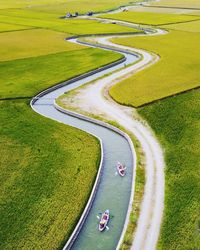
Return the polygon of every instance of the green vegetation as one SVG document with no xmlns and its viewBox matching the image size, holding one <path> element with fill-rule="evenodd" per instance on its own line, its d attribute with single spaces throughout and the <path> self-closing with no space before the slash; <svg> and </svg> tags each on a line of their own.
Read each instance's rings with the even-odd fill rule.
<svg viewBox="0 0 200 250">
<path fill-rule="evenodd" d="M 162 98 L 199 86 L 200 69 L 199 58 L 200 49 L 199 45 L 200 33 L 193 33 L 178 31 L 172 31 L 166 35 L 158 36 L 138 37 L 114 39 L 114 42 L 133 47 L 145 49 L 160 55 L 161 59 L 154 65 L 113 86 L 110 91 L 111 96 L 117 101 L 123 104 L 137 107 Z"/>
<path fill-rule="evenodd" d="M 62 125 L 45 118 L 35 113 L 30 109 L 29 102 L 21 101 L 0 101 L 0 116 L 1 122 L 0 139 L 0 147 L 1 159 L 0 170 L 1 174 L 0 179 L 0 201 L 1 205 L 0 212 L 1 216 L 0 231 L 0 249 L 56 249 L 60 248 L 69 236 L 79 217 L 84 207 L 90 193 L 99 164 L 99 144 L 95 138 L 77 129 Z"/>
<path fill-rule="evenodd" d="M 112 14 L 107 14 L 101 15 L 101 17 L 110 19 L 114 19 L 131 22 L 141 24 L 156 25 L 160 25 L 174 23 L 185 22 L 195 20 L 199 20 L 200 18 L 200 17 L 196 16 L 183 15 L 171 14 L 156 13 L 138 12 L 122 12 L 118 13 Z"/>
<path fill-rule="evenodd" d="M 145 161 L 142 150 L 137 140 L 131 136 L 136 150 L 137 152 L 137 159 L 138 157 L 137 164 L 136 175 L 135 186 L 134 201 L 132 207 L 131 215 L 130 216 L 128 228 L 127 228 L 124 239 L 120 248 L 120 250 L 130 250 L 132 245 L 133 237 L 135 230 L 137 226 L 137 222 L 139 217 L 140 212 L 140 208 L 144 192 L 145 178 L 145 174 L 144 163 Z"/>
<path fill-rule="evenodd" d="M 0 117 L 1 121 L 0 142 L 1 164 L 0 162 L 1 181 L 0 188 L 1 192 L 0 199 L 1 206 L 0 211 L 1 219 L 0 232 L 0 249 L 57 249 L 61 248 L 71 233 L 79 218 L 89 196 L 99 164 L 99 143 L 95 138 L 76 129 L 54 122 L 31 111 L 28 100 L 14 100 L 0 101 Z M 1 78 L 0 82 L 1 90 L 0 98 L 10 98 L 32 96 L 43 89 L 77 75 L 91 70 L 121 58 L 121 55 L 102 50 L 86 48 L 74 51 L 68 51 L 52 54 L 37 56 L 42 50 L 42 43 L 39 51 L 39 43 L 30 47 L 30 54 L 35 57 L 2 62 L 0 64 Z M 21 55 L 27 53 L 27 48 L 21 49 Z M 53 51 L 56 42 L 52 41 L 50 45 Z M 65 45 L 60 41 L 60 49 Z M 47 49 L 44 53 L 51 53 Z M 59 36 L 61 35 L 55 32 Z"/>
<path fill-rule="evenodd" d="M 31 29 L 33 30 L 20 31 L 5 33 L 0 33 L 0 61 L 16 60 L 17 59 L 31 57 L 36 57 L 42 55 L 51 54 L 60 52 L 64 51 L 83 50 L 87 48 L 83 46 L 76 44 L 68 42 L 64 40 L 67 36 L 66 34 L 49 30 L 37 29 Z"/>
<path fill-rule="evenodd" d="M 11 31 L 21 30 L 30 29 L 30 27 L 19 25 L 12 24 L 0 23 L 0 32 L 4 32 Z"/>
<path fill-rule="evenodd" d="M 194 32 L 198 32 L 199 34 L 200 30 L 200 22 L 199 20 L 197 21 L 185 23 L 183 23 L 172 25 L 166 25 L 162 27 L 170 30 L 178 30 L 183 31 Z"/>
<path fill-rule="evenodd" d="M 158 2 L 153 2 L 152 5 L 158 6 L 175 7 L 192 8 L 200 8 L 200 1 L 198 0 L 183 0 L 185 1 L 181 0 L 162 0 Z"/>
<path fill-rule="evenodd" d="M 165 213 L 159 247 L 158 249 L 179 250 L 191 249 L 200 250 L 199 222 L 200 220 L 200 202 L 199 204 L 200 196 L 200 142 L 199 138 L 200 130 L 200 90 L 194 90 L 187 93 L 173 97 L 171 97 L 139 109 L 139 113 L 147 120 L 156 133 L 164 147 L 166 164 L 166 184 L 165 207 Z"/>
<path fill-rule="evenodd" d="M 21 97 L 32 96 L 44 89 L 63 81 L 92 70 L 121 58 L 121 55 L 106 51 L 102 50 L 88 48 L 86 49 L 77 51 L 65 52 L 43 56 L 31 58 L 17 60 L 5 62 L 0 63 L 0 72 L 1 76 L 0 83 L 1 88 L 0 91 L 0 98 L 8 98 Z"/>
<path fill-rule="evenodd" d="M 0 232 L 0 249 L 60 249 L 69 237 L 80 216 L 87 201 L 98 169 L 100 157 L 100 147 L 97 139 L 77 129 L 54 122 L 39 115 L 32 111 L 29 104 L 31 97 L 46 88 L 119 59 L 123 56 L 110 52 L 86 47 L 64 41 L 66 37 L 77 34 L 94 33 L 109 33 L 135 31 L 132 29 L 110 24 L 106 24 L 85 20 L 66 20 L 58 19 L 59 15 L 55 14 L 33 11 L 29 9 L 8 9 L 0 11 L 0 72 L 1 76 L 0 83 L 0 99 L 13 98 L 13 100 L 0 100 L 0 117 L 1 121 L 0 138 L 0 152 L 2 156 L 0 162 L 0 194 L 0 213 L 1 219 Z M 52 4 L 52 9 L 56 0 L 16 1 L 8 0 L 0 2 L 0 8 L 14 8 L 26 7 L 28 2 L 38 8 L 40 4 Z M 55 4 L 63 2 L 58 0 Z M 17 97 L 22 98 L 16 101 Z"/>
<path fill-rule="evenodd" d="M 67 0 L 69 1 L 61 0 L 28 0 L 30 1 L 24 0 L 17 1 L 15 0 L 1 0 L 0 9 L 17 8 L 23 8 L 34 9 L 45 12 L 51 12 L 56 13 L 63 14 L 67 12 L 73 12 L 77 11 L 81 13 L 85 13 L 89 11 L 101 11 L 113 9 L 118 7 L 121 5 L 125 5 L 129 3 L 129 0 L 108 0 L 110 1 L 104 0 L 91 0 L 93 1 L 85 0 Z M 132 3 L 137 1 L 138 0 L 133 0 Z"/>
<path fill-rule="evenodd" d="M 10 24 L 25 25 L 33 28 L 33 27 L 49 29 L 56 31 L 65 32 L 72 35 L 94 34 L 109 33 L 113 33 L 134 32 L 134 29 L 114 24 L 107 24 L 98 22 L 94 20 L 90 20 L 70 19 L 66 20 L 62 19 L 59 19 L 53 15 L 50 19 L 49 14 L 46 20 L 45 17 L 43 18 L 38 18 L 28 17 L 27 15 L 23 16 L 23 12 L 22 14 L 21 11 L 18 11 L 18 16 L 14 15 L 12 15 L 12 12 L 5 15 L 4 14 L 0 14 L 0 23 L 3 22 Z M 25 13 L 29 13 L 28 11 Z"/>
</svg>

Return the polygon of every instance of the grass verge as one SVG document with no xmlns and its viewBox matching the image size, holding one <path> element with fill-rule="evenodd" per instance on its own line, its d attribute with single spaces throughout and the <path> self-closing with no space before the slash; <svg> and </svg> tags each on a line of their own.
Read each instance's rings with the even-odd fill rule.
<svg viewBox="0 0 200 250">
<path fill-rule="evenodd" d="M 75 95 L 76 96 L 81 88 L 82 87 L 78 87 L 78 88 L 68 92 L 56 99 L 57 104 L 62 107 L 69 110 L 80 113 L 89 117 L 99 120 L 101 120 L 120 129 L 129 135 L 134 145 L 136 151 L 137 157 L 137 161 L 135 185 L 134 200 L 132 206 L 132 210 L 130 215 L 129 222 L 123 241 L 121 246 L 120 247 L 121 250 L 126 250 L 130 249 L 132 245 L 133 237 L 135 230 L 137 226 L 137 222 L 139 217 L 141 204 L 143 196 L 145 181 L 145 171 L 144 166 L 145 158 L 141 147 L 140 144 L 133 134 L 132 134 L 127 131 L 117 123 L 113 121 L 109 120 L 101 115 L 95 115 L 84 111 L 77 107 L 73 103 L 76 99 Z M 93 84 L 91 83 L 93 82 L 89 83 L 87 84 Z M 69 99 L 68 101 L 65 99 Z"/>
<path fill-rule="evenodd" d="M 200 90 L 194 90 L 187 93 L 166 99 L 139 109 L 139 113 L 147 120 L 156 133 L 165 149 L 166 173 L 166 184 L 164 220 L 163 222 L 160 240 L 158 249 L 164 249 L 173 250 L 191 249 L 200 250 L 200 229 L 199 225 L 200 217 L 199 210 L 200 212 L 200 157 L 199 159 L 200 151 L 199 135 L 200 133 Z"/>
</svg>

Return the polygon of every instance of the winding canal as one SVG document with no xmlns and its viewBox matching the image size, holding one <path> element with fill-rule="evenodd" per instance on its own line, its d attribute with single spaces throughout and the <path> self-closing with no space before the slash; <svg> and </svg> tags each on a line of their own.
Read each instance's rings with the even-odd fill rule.
<svg viewBox="0 0 200 250">
<path fill-rule="evenodd" d="M 64 93 L 104 75 L 115 71 L 138 60 L 138 56 L 124 52 L 123 54 L 126 60 L 124 62 L 105 70 L 69 84 L 66 81 L 66 85 L 60 87 L 56 89 L 49 90 L 47 94 L 43 94 L 38 98 L 34 98 L 31 105 L 34 111 L 44 116 L 63 123 L 77 128 L 93 134 L 101 139 L 103 143 L 104 155 L 103 170 L 100 183 L 93 203 L 91 209 L 79 234 L 72 247 L 72 249 L 77 250 L 101 249 L 112 250 L 116 248 L 123 229 L 130 200 L 132 186 L 133 172 L 133 158 L 129 143 L 124 137 L 109 129 L 99 125 L 63 113 L 57 110 L 54 105 L 55 99 Z M 107 209 L 110 209 L 111 217 L 108 227 L 110 228 L 102 233 L 98 232 L 98 215 Z M 115 165 L 118 160 L 126 164 L 127 170 L 127 175 L 123 178 L 116 174 L 116 169 Z M 109 48 L 111 50 L 117 50 Z"/>
</svg>

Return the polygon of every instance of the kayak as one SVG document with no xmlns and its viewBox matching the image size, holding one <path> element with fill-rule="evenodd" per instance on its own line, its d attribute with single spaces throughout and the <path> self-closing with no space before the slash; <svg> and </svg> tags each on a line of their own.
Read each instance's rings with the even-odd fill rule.
<svg viewBox="0 0 200 250">
<path fill-rule="evenodd" d="M 123 164 L 122 165 L 119 161 L 117 164 L 117 169 L 120 176 L 124 177 L 126 173 L 126 170 L 125 172 L 126 168 Z"/>
<path fill-rule="evenodd" d="M 102 214 L 99 224 L 99 231 L 101 231 L 102 232 L 106 227 L 108 223 L 109 219 L 109 210 L 107 210 Z"/>
</svg>

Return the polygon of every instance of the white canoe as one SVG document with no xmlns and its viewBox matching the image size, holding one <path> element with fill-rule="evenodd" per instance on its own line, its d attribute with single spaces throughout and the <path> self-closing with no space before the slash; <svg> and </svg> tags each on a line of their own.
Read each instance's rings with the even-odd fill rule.
<svg viewBox="0 0 200 250">
<path fill-rule="evenodd" d="M 108 223 L 109 219 L 109 210 L 107 210 L 102 214 L 99 224 L 99 231 L 101 231 L 102 232 L 106 227 Z"/>
</svg>

